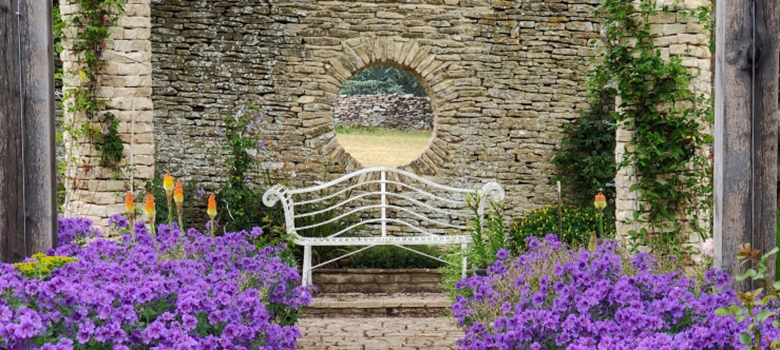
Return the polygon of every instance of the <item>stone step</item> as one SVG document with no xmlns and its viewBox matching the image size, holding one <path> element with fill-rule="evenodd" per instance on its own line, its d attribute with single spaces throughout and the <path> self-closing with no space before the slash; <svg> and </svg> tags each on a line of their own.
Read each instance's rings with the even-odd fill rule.
<svg viewBox="0 0 780 350">
<path fill-rule="evenodd" d="M 323 293 L 369 293 L 373 294 L 382 293 L 441 293 L 441 273 L 436 269 L 315 269 L 313 273 L 313 284 L 317 286 L 319 291 Z"/>
<path fill-rule="evenodd" d="M 374 293 L 370 294 L 356 293 L 321 293 L 314 298 L 311 305 L 303 314 L 307 317 L 437 317 L 446 316 L 451 305 L 450 301 L 445 294 L 437 293 Z"/>
</svg>

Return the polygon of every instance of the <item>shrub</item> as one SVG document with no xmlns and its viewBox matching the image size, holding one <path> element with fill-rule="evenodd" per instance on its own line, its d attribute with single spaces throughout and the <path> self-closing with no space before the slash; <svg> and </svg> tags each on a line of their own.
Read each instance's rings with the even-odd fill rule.
<svg viewBox="0 0 780 350">
<path fill-rule="evenodd" d="M 716 316 L 714 312 L 718 307 L 731 305 L 736 299 L 735 291 L 722 289 L 731 282 L 727 273 L 716 270 L 708 272 L 706 280 L 698 289 L 696 281 L 679 272 L 660 273 L 655 271 L 656 262 L 652 256 L 640 253 L 630 260 L 617 253 L 615 241 L 605 241 L 593 251 L 585 249 L 577 251 L 567 248 L 551 236 L 541 241 L 534 237 L 528 237 L 529 250 L 514 260 L 500 260 L 488 269 L 488 276 L 476 276 L 458 282 L 459 293 L 452 307 L 453 315 L 465 330 L 465 337 L 458 342 L 458 349 L 548 349 L 564 350 L 605 349 L 616 350 L 641 349 L 696 350 L 719 349 L 742 349 L 738 337 L 742 325 L 730 317 Z"/>
<path fill-rule="evenodd" d="M 185 235 L 176 226 L 160 225 L 154 241 L 142 222 L 137 222 L 131 235 L 128 228 L 119 243 L 98 237 L 82 248 L 77 242 L 95 233 L 88 219 L 60 219 L 60 246 L 47 252 L 49 256 L 65 256 L 78 259 L 50 271 L 50 276 L 42 279 L 28 279 L 10 264 L 0 265 L 0 348 L 15 349 L 122 349 L 294 349 L 300 333 L 295 323 L 299 309 L 312 300 L 308 290 L 296 286 L 300 278 L 297 270 L 284 263 L 278 255 L 283 246 L 258 249 L 248 241 L 262 232 L 258 227 L 249 231 L 231 232 L 214 239 L 191 228 Z M 123 227 L 128 221 L 113 219 L 117 226 Z"/>
<path fill-rule="evenodd" d="M 558 206 L 546 206 L 541 208 L 527 212 L 522 219 L 515 221 L 509 235 L 512 242 L 509 246 L 515 254 L 524 251 L 527 247 L 525 243 L 527 237 L 532 236 L 540 238 L 552 233 L 558 233 Z M 578 208 L 567 206 L 563 206 L 561 211 L 563 216 L 562 225 L 561 241 L 573 247 L 586 246 L 589 240 L 591 232 L 599 232 L 599 216 L 603 213 L 593 207 Z M 613 238 L 616 232 L 614 214 L 609 211 L 604 211 L 604 238 Z"/>
<path fill-rule="evenodd" d="M 347 258 L 349 260 L 340 264 L 345 267 L 358 268 L 381 268 L 392 269 L 415 268 L 438 268 L 445 265 L 439 261 L 393 246 L 377 246 L 356 254 Z M 442 255 L 441 249 L 434 246 L 408 246 L 413 249 L 432 256 L 438 257 Z"/>
</svg>

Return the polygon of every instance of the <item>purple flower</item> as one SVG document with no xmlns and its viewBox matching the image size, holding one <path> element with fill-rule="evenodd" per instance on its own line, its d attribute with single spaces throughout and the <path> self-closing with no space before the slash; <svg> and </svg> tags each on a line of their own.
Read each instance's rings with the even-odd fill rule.
<svg viewBox="0 0 780 350">
<path fill-rule="evenodd" d="M 502 260 L 506 259 L 509 255 L 507 251 L 503 248 L 502 248 L 497 251 L 496 256 L 498 259 Z"/>
<path fill-rule="evenodd" d="M 96 233 L 87 219 L 59 219 L 60 245 L 51 251 L 52 255 L 76 257 L 76 261 L 57 269 L 46 280 L 28 279 L 10 264 L 0 264 L 0 349 L 34 349 L 73 350 L 74 341 L 78 344 L 101 343 L 100 348 L 123 350 L 142 348 L 171 349 L 248 349 L 252 348 L 294 350 L 296 338 L 301 336 L 297 327 L 276 324 L 278 317 L 271 311 L 292 312 L 311 302 L 310 288 L 294 287 L 301 280 L 298 271 L 282 261 L 280 255 L 285 245 L 257 248 L 252 241 L 263 229 L 255 228 L 250 231 L 226 232 L 224 236 L 213 238 L 190 228 L 184 236 L 178 226 L 160 225 L 154 243 L 144 223 L 139 221 L 133 228 L 135 244 L 129 240 L 113 241 L 100 238 L 86 240 Z M 50 334 L 57 331 L 55 338 L 47 337 L 42 344 L 40 334 Z M 242 279 L 252 280 L 253 288 L 244 288 Z M 257 289 L 264 290 L 263 299 Z"/>
<path fill-rule="evenodd" d="M 464 337 L 458 341 L 458 349 L 514 349 L 619 350 L 640 349 L 688 350 L 743 349 L 738 337 L 750 321 L 735 321 L 733 317 L 715 316 L 715 308 L 737 304 L 736 292 L 725 288 L 732 280 L 724 271 L 713 270 L 706 273 L 704 286 L 697 288 L 697 283 L 679 272 L 655 273 L 655 258 L 646 254 L 638 254 L 627 262 L 613 241 L 604 241 L 593 252 L 586 250 L 569 250 L 554 237 L 549 236 L 542 239 L 528 237 L 527 242 L 530 249 L 515 259 L 502 258 L 490 267 L 487 277 L 470 277 L 456 283 L 458 293 L 452 306 L 452 315 L 464 329 Z M 759 324 L 767 339 L 780 339 L 780 331 L 771 326 L 772 317 Z M 766 307 L 776 312 L 780 309 L 780 303 L 773 301 Z"/>
</svg>

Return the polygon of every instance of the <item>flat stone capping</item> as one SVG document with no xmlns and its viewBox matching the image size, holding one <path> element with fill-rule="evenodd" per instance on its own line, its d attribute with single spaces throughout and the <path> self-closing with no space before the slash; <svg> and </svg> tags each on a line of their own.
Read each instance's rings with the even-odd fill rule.
<svg viewBox="0 0 780 350">
<path fill-rule="evenodd" d="M 327 294 L 319 295 L 314 298 L 310 307 L 315 308 L 323 308 L 342 309 L 353 308 L 358 309 L 381 308 L 449 308 L 452 304 L 446 295 L 438 293 L 389 293 L 373 294 L 345 293 L 343 294 Z"/>
<path fill-rule="evenodd" d="M 313 284 L 317 286 L 319 293 L 441 293 L 441 273 L 436 269 L 319 269 L 313 271 Z"/>
</svg>

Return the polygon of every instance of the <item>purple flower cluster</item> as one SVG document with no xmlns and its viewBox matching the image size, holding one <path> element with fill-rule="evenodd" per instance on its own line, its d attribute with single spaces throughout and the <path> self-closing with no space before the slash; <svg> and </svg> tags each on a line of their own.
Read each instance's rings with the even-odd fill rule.
<svg viewBox="0 0 780 350">
<path fill-rule="evenodd" d="M 658 273 L 653 270 L 658 265 L 652 255 L 640 254 L 629 260 L 618 253 L 616 244 L 612 241 L 602 242 L 595 251 L 568 249 L 552 235 L 541 240 L 528 237 L 529 250 L 515 259 L 499 260 L 488 269 L 488 276 L 475 276 L 457 282 L 458 294 L 452 308 L 453 315 L 465 331 L 465 337 L 458 341 L 458 349 L 607 350 L 672 350 L 743 349 L 738 337 L 748 324 L 735 321 L 733 317 L 715 316 L 716 308 L 738 304 L 735 292 L 726 288 L 732 279 L 724 272 L 715 269 L 706 274 L 706 281 L 700 284 L 678 272 Z M 767 339 L 778 339 L 780 332 L 769 325 L 774 317 L 770 317 L 761 327 Z"/>
<path fill-rule="evenodd" d="M 133 227 L 136 243 L 132 245 L 132 236 L 128 233 L 118 242 L 99 238 L 99 231 L 93 229 L 89 219 L 59 219 L 59 237 L 62 244 L 48 254 L 74 257 L 78 260 L 55 270 L 44 280 L 26 278 L 10 264 L 0 264 L 0 349 L 37 349 L 41 350 L 104 349 L 124 350 L 135 349 L 177 350 L 190 349 L 229 349 L 233 350 L 266 349 L 295 349 L 300 332 L 294 324 L 299 309 L 311 301 L 309 290 L 298 286 L 299 272 L 282 261 L 279 255 L 285 246 L 256 248 L 248 239 L 261 233 L 261 229 L 228 233 L 220 237 L 211 238 L 192 228 L 183 235 L 177 226 L 160 225 L 155 243 L 141 221 Z M 81 247 L 77 243 L 96 236 L 87 246 Z M 120 225 L 125 222 L 114 217 L 114 222 Z"/>
</svg>

